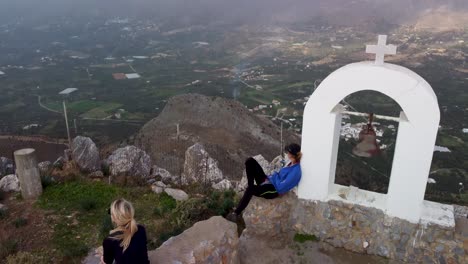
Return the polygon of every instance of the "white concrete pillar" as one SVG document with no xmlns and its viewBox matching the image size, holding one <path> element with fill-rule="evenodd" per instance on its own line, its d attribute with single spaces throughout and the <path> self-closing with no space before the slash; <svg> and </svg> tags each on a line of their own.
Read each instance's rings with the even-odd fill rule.
<svg viewBox="0 0 468 264">
<path fill-rule="evenodd" d="M 43 190 L 42 187 L 36 154 L 34 149 L 28 148 L 15 151 L 14 155 L 16 166 L 16 173 L 19 179 L 21 189 L 22 197 L 25 199 L 36 199 L 41 195 Z"/>
<path fill-rule="evenodd" d="M 304 115 L 301 150 L 303 154 L 301 161 L 302 178 L 298 187 L 298 196 L 302 199 L 318 200 L 325 201 L 329 194 L 330 187 L 333 183 L 334 185 L 337 159 L 337 153 L 339 144 L 341 123 L 341 117 L 340 110 L 326 113 L 320 113 L 327 109 L 315 109 L 311 110 L 306 108 Z M 313 108 L 315 104 L 312 103 L 307 106 Z M 342 107 L 339 104 L 338 108 Z"/>
<path fill-rule="evenodd" d="M 418 124 L 410 120 L 408 121 L 400 121 L 397 136 L 393 163 L 388 192 L 387 205 L 387 215 L 405 219 L 416 224 L 420 219 L 423 202 L 432 160 L 437 132 L 436 126 L 429 126 L 422 124 Z M 400 118 L 403 120 L 407 119 L 402 111 Z"/>
</svg>

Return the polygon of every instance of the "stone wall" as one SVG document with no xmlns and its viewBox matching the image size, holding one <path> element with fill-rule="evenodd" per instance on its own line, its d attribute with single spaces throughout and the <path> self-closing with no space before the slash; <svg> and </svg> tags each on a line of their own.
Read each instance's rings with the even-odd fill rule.
<svg viewBox="0 0 468 264">
<path fill-rule="evenodd" d="M 300 200 L 292 193 L 271 201 L 259 198 L 253 198 L 251 203 L 244 213 L 244 217 L 246 224 L 246 229 L 242 235 L 240 251 L 242 252 L 243 241 L 253 237 L 263 236 L 267 234 L 288 239 L 288 233 L 291 229 L 295 233 L 315 235 L 323 242 L 355 252 L 376 255 L 409 262 L 438 263 L 468 263 L 468 235 L 460 231 L 460 225 L 466 226 L 467 218 L 457 218 L 457 227 L 451 228 L 435 225 L 414 224 L 407 221 L 386 216 L 381 210 L 335 201 L 324 202 Z"/>
<path fill-rule="evenodd" d="M 239 240 L 236 225 L 219 216 L 216 216 L 204 221 L 199 222 L 178 236 L 171 238 L 156 250 L 149 252 L 150 263 L 167 263 L 190 264 L 215 263 L 224 264 L 239 264 L 238 249 Z"/>
</svg>

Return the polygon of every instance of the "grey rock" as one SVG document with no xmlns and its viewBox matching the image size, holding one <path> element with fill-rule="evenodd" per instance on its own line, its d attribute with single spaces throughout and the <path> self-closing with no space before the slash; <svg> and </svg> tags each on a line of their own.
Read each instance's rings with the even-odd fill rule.
<svg viewBox="0 0 468 264">
<path fill-rule="evenodd" d="M 1 211 L 4 210 L 2 211 L 7 210 L 7 206 L 4 205 L 0 203 L 0 211 Z"/>
<path fill-rule="evenodd" d="M 104 178 L 104 175 L 102 171 L 98 170 L 99 171 L 95 171 L 89 174 L 88 176 L 89 178 L 93 178 L 97 179 Z"/>
<path fill-rule="evenodd" d="M 167 188 L 163 191 L 173 198 L 178 201 L 183 201 L 188 200 L 189 197 L 188 194 L 183 191 L 184 190 L 169 188 Z"/>
<path fill-rule="evenodd" d="M 168 187 L 166 184 L 161 181 L 156 181 L 154 184 L 154 185 L 164 188 Z"/>
<path fill-rule="evenodd" d="M 238 247 L 239 241 L 237 233 L 237 228 L 236 224 L 230 222 L 219 216 L 215 216 L 205 221 L 199 222 L 179 235 L 171 238 L 165 242 L 157 249 L 149 252 L 148 255 L 151 263 L 197 264 L 208 263 L 239 264 Z"/>
<path fill-rule="evenodd" d="M 212 184 L 212 188 L 216 190 L 228 190 L 232 188 L 232 186 L 231 182 L 227 179 L 223 179 L 223 180 L 215 184 Z"/>
<path fill-rule="evenodd" d="M 157 177 L 161 177 L 162 181 L 169 182 L 176 182 L 178 177 L 176 177 L 172 176 L 170 172 L 163 168 L 161 168 L 155 165 L 152 169 L 152 176 Z"/>
<path fill-rule="evenodd" d="M 44 161 L 39 163 L 38 162 L 38 167 L 41 175 L 43 175 L 49 173 L 52 168 L 52 163 L 49 161 Z"/>
<path fill-rule="evenodd" d="M 0 179 L 0 190 L 1 190 L 5 192 L 17 192 L 21 191 L 20 184 L 19 180 L 17 176 L 13 174 L 9 175 L 8 175 Z"/>
<path fill-rule="evenodd" d="M 151 188 L 153 192 L 159 194 L 163 192 L 164 192 L 164 188 L 156 185 L 152 185 Z"/>
<path fill-rule="evenodd" d="M 14 164 L 13 160 L 9 159 L 5 157 L 0 157 L 0 177 L 6 175 L 14 174 L 15 172 Z"/>
<path fill-rule="evenodd" d="M 186 184 L 197 183 L 204 184 L 210 186 L 223 180 L 223 175 L 222 171 L 218 168 L 218 162 L 209 156 L 203 145 L 197 143 L 192 146 L 188 148 L 185 154 L 184 170 L 181 178 L 182 184 Z"/>
<path fill-rule="evenodd" d="M 149 156 L 142 150 L 134 146 L 128 146 L 126 147 L 117 149 L 108 158 L 106 162 L 108 164 L 110 173 L 113 176 L 117 176 L 121 175 L 142 178 L 146 178 L 150 175 L 151 167 L 151 160 Z"/>
<path fill-rule="evenodd" d="M 75 161 L 79 168 L 81 170 L 85 172 L 94 172 L 100 170 L 100 162 L 99 151 L 92 139 L 88 137 L 77 136 L 73 141 L 72 145 L 73 145 L 72 159 Z"/>
</svg>

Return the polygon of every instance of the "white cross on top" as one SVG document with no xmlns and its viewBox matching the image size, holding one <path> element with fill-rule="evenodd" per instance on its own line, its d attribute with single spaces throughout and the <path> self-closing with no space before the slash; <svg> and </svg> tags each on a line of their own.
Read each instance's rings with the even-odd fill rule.
<svg viewBox="0 0 468 264">
<path fill-rule="evenodd" d="M 375 60 L 375 64 L 378 65 L 383 65 L 384 63 L 384 56 L 387 54 L 391 55 L 395 55 L 398 48 L 394 45 L 386 45 L 387 37 L 387 35 L 379 35 L 378 38 L 378 44 L 376 45 L 367 45 L 366 48 L 366 53 L 375 54 L 376 54 Z"/>
</svg>

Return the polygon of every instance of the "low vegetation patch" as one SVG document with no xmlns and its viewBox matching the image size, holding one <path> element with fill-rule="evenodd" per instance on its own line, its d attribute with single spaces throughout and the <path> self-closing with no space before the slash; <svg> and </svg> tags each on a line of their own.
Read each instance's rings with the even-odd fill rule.
<svg viewBox="0 0 468 264">
<path fill-rule="evenodd" d="M 308 241 L 319 241 L 319 239 L 314 235 L 302 234 L 296 233 L 294 237 L 294 241 L 300 243 L 304 243 Z"/>
<path fill-rule="evenodd" d="M 28 224 L 28 220 L 26 218 L 20 217 L 18 218 L 13 221 L 13 225 L 17 228 L 19 228 L 27 225 Z"/>
<path fill-rule="evenodd" d="M 0 245 L 0 259 L 4 259 L 8 256 L 17 252 L 18 248 L 18 240 L 8 239 L 6 240 L 1 242 Z"/>
<path fill-rule="evenodd" d="M 53 233 L 49 247 L 56 250 L 47 254 L 46 258 L 69 263 L 81 263 L 82 258 L 92 249 L 98 247 L 113 228 L 110 216 L 107 211 L 112 201 L 119 198 L 124 198 L 132 202 L 135 208 L 136 220 L 146 227 L 148 239 L 148 249 L 154 249 L 171 237 L 179 234 L 196 222 L 207 219 L 215 215 L 226 215 L 235 203 L 235 193 L 231 191 L 221 192 L 196 188 L 196 194 L 192 194 L 190 200 L 178 202 L 165 193 L 157 194 L 152 192 L 149 187 L 123 187 L 110 185 L 102 182 L 93 182 L 78 179 L 61 183 L 55 183 L 48 185 L 36 206 L 48 213 Z"/>
</svg>

